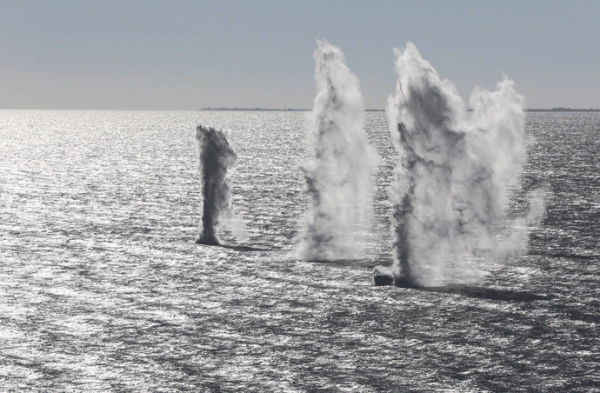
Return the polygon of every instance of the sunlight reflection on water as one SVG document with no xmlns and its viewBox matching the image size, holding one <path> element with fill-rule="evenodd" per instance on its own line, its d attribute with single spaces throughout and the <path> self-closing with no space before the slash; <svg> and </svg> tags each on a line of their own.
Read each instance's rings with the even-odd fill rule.
<svg viewBox="0 0 600 393">
<path fill-rule="evenodd" d="M 288 257 L 308 202 L 302 191 L 304 180 L 298 166 L 312 154 L 305 135 L 306 120 L 304 112 L 165 112 L 39 111 L 0 111 L 0 354 L 0 380 L 7 391 L 215 391 L 385 391 L 401 389 L 487 391 L 530 389 L 584 390 L 600 382 L 599 343 L 596 330 L 599 319 L 599 208 L 598 141 L 600 118 L 597 114 L 528 114 L 527 131 L 535 136 L 523 184 L 528 190 L 549 182 L 554 194 L 543 227 L 532 235 L 531 254 L 497 270 L 479 288 L 430 291 L 372 287 L 372 266 L 391 262 L 389 211 L 386 192 L 395 159 L 383 113 L 367 113 L 368 137 L 381 156 L 375 192 L 375 221 L 364 260 L 309 264 Z M 199 230 L 201 205 L 194 136 L 197 123 L 228 129 L 230 143 L 240 158 L 231 178 L 234 208 L 246 219 L 253 251 L 194 245 Z M 223 238 L 233 244 L 232 234 L 224 233 Z"/>
</svg>

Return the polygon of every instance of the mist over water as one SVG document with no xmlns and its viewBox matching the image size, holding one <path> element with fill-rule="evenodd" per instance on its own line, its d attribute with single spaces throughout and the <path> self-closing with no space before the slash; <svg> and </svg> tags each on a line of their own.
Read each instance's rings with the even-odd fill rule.
<svg viewBox="0 0 600 393">
<path fill-rule="evenodd" d="M 303 167 L 308 192 L 311 198 L 311 205 L 305 220 L 305 229 L 299 240 L 298 255 L 301 259 L 310 260 L 350 259 L 361 256 L 364 234 L 372 220 L 372 176 L 376 162 L 376 155 L 369 146 L 364 128 L 364 117 L 363 102 L 358 79 L 346 65 L 341 50 L 325 41 L 317 41 L 318 47 L 314 54 L 317 92 L 310 120 L 309 133 L 313 140 L 315 151 L 315 159 Z"/>
<path fill-rule="evenodd" d="M 400 156 L 389 193 L 393 208 L 393 221 L 395 261 L 391 269 L 376 267 L 376 276 L 388 276 L 398 285 L 421 286 L 437 286 L 455 283 L 473 283 L 484 277 L 493 264 L 501 262 L 512 256 L 523 255 L 527 250 L 529 226 L 539 224 L 544 211 L 542 191 L 532 192 L 529 211 L 509 219 L 509 208 L 511 193 L 518 188 L 526 157 L 524 134 L 524 98 L 516 92 L 512 81 L 505 77 L 492 92 L 476 88 L 469 100 L 470 114 L 452 82 L 440 78 L 430 63 L 423 59 L 415 46 L 409 42 L 403 51 L 397 51 L 396 71 L 399 77 L 395 95 L 389 98 L 387 108 L 388 122 L 394 145 Z"/>
<path fill-rule="evenodd" d="M 197 125 L 196 136 L 199 152 L 199 171 L 201 176 L 203 201 L 202 224 L 200 235 L 196 242 L 200 244 L 216 245 L 221 244 L 217 231 L 221 224 L 227 226 L 238 240 L 247 240 L 245 224 L 243 220 L 235 215 L 232 208 L 230 188 L 227 177 L 227 171 L 235 165 L 237 156 L 229 144 L 223 131 Z"/>
</svg>

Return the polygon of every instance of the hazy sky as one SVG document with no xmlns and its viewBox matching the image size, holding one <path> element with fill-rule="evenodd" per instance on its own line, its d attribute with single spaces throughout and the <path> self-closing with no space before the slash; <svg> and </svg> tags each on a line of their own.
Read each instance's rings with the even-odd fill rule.
<svg viewBox="0 0 600 393">
<path fill-rule="evenodd" d="M 476 85 L 492 90 L 504 73 L 517 83 L 517 90 L 526 96 L 528 108 L 574 107 L 581 108 L 600 108 L 600 1 L 525 1 L 282 1 L 159 1 L 125 0 L 69 1 L 0 0 L 0 108 L 95 109 L 198 109 L 206 106 L 311 108 L 315 94 L 313 53 L 317 38 L 324 38 L 344 51 L 348 65 L 359 78 L 367 108 L 383 108 L 388 95 L 395 90 L 393 47 L 403 48 L 407 41 L 413 42 L 441 76 L 454 82 L 465 99 Z"/>
</svg>

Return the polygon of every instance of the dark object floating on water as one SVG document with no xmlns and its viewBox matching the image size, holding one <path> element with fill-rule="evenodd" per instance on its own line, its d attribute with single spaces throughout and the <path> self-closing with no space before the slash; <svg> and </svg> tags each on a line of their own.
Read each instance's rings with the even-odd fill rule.
<svg viewBox="0 0 600 393">
<path fill-rule="evenodd" d="M 374 285 L 377 286 L 389 286 L 394 285 L 394 282 L 392 277 L 387 275 L 376 275 L 375 273 L 374 278 Z"/>
<path fill-rule="evenodd" d="M 415 284 L 414 281 L 405 275 L 398 277 L 393 270 L 393 266 L 386 267 L 384 266 L 376 266 L 374 269 L 374 286 L 389 286 L 394 285 L 399 287 L 408 288 L 425 288 Z"/>
</svg>

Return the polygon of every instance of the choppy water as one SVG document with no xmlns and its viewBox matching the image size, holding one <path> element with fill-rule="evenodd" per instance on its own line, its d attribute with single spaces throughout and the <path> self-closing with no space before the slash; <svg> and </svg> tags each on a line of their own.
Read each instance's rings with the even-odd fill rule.
<svg viewBox="0 0 600 393">
<path fill-rule="evenodd" d="M 385 193 L 395 161 L 383 112 L 367 114 L 367 131 L 381 158 L 376 184 L 376 220 L 364 260 L 327 263 L 300 262 L 290 257 L 307 203 L 300 166 L 313 151 L 307 142 L 305 112 L 182 112 L 0 111 L 0 391 L 75 391 L 257 391 L 476 391 L 598 391 L 600 387 L 600 246 L 600 115 L 591 113 L 530 113 L 526 116 L 530 155 L 523 182 L 525 191 L 545 185 L 553 191 L 542 226 L 532 234 L 530 254 L 499 268 L 480 286 L 425 290 L 372 286 L 372 266 L 391 262 L 390 209 Z M 202 210 L 194 135 L 196 123 L 230 130 L 229 142 L 238 155 L 238 165 L 231 177 L 234 206 L 247 223 L 251 250 L 196 245 Z M 223 232 L 222 238 L 233 243 L 231 235 Z"/>
</svg>

